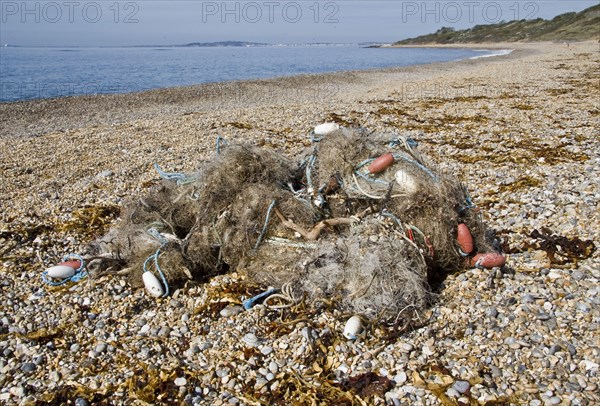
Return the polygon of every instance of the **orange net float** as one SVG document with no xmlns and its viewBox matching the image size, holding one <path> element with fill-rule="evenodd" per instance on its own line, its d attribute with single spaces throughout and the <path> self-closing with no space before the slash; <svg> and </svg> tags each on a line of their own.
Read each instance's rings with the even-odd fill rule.
<svg viewBox="0 0 600 406">
<path fill-rule="evenodd" d="M 474 268 L 480 268 L 491 269 L 495 267 L 501 267 L 505 264 L 506 260 L 505 256 L 499 253 L 493 252 L 488 253 L 479 253 L 472 257 L 468 259 L 468 263 L 469 267 Z"/>
<path fill-rule="evenodd" d="M 392 153 L 385 153 L 377 158 L 369 165 L 367 169 L 371 174 L 375 174 L 379 173 L 383 171 L 389 167 L 394 163 L 395 159 Z"/>
<path fill-rule="evenodd" d="M 473 252 L 474 247 L 473 238 L 468 227 L 463 223 L 458 224 L 457 237 L 457 242 L 459 246 L 459 251 L 462 256 L 467 256 Z"/>
</svg>

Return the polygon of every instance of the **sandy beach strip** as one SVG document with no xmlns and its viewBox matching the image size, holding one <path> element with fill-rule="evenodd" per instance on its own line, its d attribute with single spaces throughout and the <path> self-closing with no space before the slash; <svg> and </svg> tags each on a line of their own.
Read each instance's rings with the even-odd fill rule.
<svg viewBox="0 0 600 406">
<path fill-rule="evenodd" d="M 211 84 L 122 95 L 87 96 L 0 104 L 0 248 L 0 285 L 4 298 L 0 307 L 0 400 L 9 404 L 40 400 L 59 402 L 78 397 L 92 403 L 131 404 L 134 399 L 162 403 L 185 400 L 197 404 L 272 404 L 280 397 L 300 392 L 325 396 L 340 392 L 325 391 L 333 377 L 374 373 L 395 382 L 373 404 L 438 404 L 445 399 L 466 404 L 499 401 L 528 405 L 598 403 L 600 292 L 600 255 L 598 249 L 587 258 L 556 265 L 541 248 L 531 248 L 531 231 L 548 229 L 560 236 L 600 242 L 600 119 L 598 42 L 575 43 L 495 44 L 498 49 L 515 49 L 510 55 L 402 68 Z M 178 290 L 171 298 L 158 301 L 112 277 L 92 278 L 66 289 L 50 289 L 41 284 L 40 272 L 67 252 L 78 252 L 112 223 L 127 200 L 143 195 L 158 177 L 151 165 L 156 162 L 167 171 L 194 171 L 214 155 L 217 134 L 233 142 L 249 142 L 293 156 L 310 145 L 309 132 L 315 125 L 327 121 L 410 135 L 419 142 L 419 149 L 444 170 L 453 172 L 464 181 L 487 221 L 514 251 L 509 256 L 510 272 L 490 276 L 488 271 L 472 270 L 448 276 L 426 326 L 389 343 L 382 341 L 375 325 L 368 340 L 351 342 L 339 339 L 345 318 L 325 310 L 316 320 L 303 321 L 276 332 L 264 324 L 278 319 L 264 309 L 224 317 L 196 314 L 208 287 L 191 285 Z M 306 337 L 307 327 L 321 334 L 328 329 L 338 337 L 311 356 Z M 244 351 L 241 339 L 252 332 L 262 341 L 256 351 Z M 238 283 L 241 275 L 215 277 L 211 288 Z M 285 404 L 301 404 L 300 399 L 289 397 Z"/>
</svg>

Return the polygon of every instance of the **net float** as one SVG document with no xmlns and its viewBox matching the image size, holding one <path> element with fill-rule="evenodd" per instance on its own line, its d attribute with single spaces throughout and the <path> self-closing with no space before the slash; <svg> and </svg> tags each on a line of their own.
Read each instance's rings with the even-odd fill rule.
<svg viewBox="0 0 600 406">
<path fill-rule="evenodd" d="M 343 334 L 345 338 L 352 340 L 356 339 L 358 335 L 362 332 L 363 328 L 362 320 L 357 316 L 352 316 L 346 323 L 344 329 Z"/>
<path fill-rule="evenodd" d="M 313 131 L 315 135 L 324 136 L 325 136 L 336 131 L 340 129 L 340 125 L 336 123 L 330 122 L 326 123 L 324 123 L 316 126 Z"/>
<path fill-rule="evenodd" d="M 398 184 L 401 188 L 401 189 L 410 194 L 411 194 L 417 191 L 418 187 L 417 183 L 415 181 L 414 177 L 410 175 L 407 171 L 403 169 L 399 169 L 395 175 L 395 179 Z"/>
<path fill-rule="evenodd" d="M 48 268 L 46 271 L 47 276 L 53 278 L 60 279 L 64 279 L 72 277 L 76 273 L 75 268 L 70 266 L 61 264 Z"/>
<path fill-rule="evenodd" d="M 479 253 L 469 259 L 469 266 L 472 267 L 483 268 L 490 269 L 496 267 L 500 267 L 504 265 L 506 261 L 505 256 L 499 253 L 493 252 L 488 253 Z"/>
<path fill-rule="evenodd" d="M 163 287 L 155 275 L 150 272 L 144 272 L 142 276 L 144 285 L 146 289 L 151 296 L 158 297 L 162 296 L 164 293 Z"/>
<path fill-rule="evenodd" d="M 68 261 L 64 261 L 59 263 L 58 265 L 61 266 L 68 266 L 76 270 L 80 268 L 81 266 L 81 261 L 75 260 L 70 260 Z"/>
<path fill-rule="evenodd" d="M 458 225 L 457 240 L 458 244 L 460 248 L 461 255 L 466 256 L 472 252 L 474 248 L 473 238 L 468 228 L 463 222 Z"/>
<path fill-rule="evenodd" d="M 387 153 L 380 156 L 373 161 L 367 168 L 370 173 L 373 174 L 379 173 L 383 171 L 393 164 L 395 160 L 393 155 L 391 153 Z"/>
</svg>

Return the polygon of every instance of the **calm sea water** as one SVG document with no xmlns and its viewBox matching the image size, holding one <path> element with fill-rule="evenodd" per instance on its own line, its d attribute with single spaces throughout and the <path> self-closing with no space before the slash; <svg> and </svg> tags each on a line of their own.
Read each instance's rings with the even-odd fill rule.
<svg viewBox="0 0 600 406">
<path fill-rule="evenodd" d="M 164 48 L 34 48 L 0 47 L 0 102 L 81 95 L 123 93 L 152 89 L 233 80 L 266 78 L 301 74 L 392 67 L 458 60 L 485 55 L 492 52 L 466 49 L 396 48 L 363 48 L 356 46 L 313 46 L 273 47 Z"/>
</svg>

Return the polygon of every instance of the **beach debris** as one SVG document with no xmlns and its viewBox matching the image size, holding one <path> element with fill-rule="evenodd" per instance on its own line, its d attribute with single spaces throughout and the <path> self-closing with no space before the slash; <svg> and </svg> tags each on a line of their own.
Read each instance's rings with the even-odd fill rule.
<svg viewBox="0 0 600 406">
<path fill-rule="evenodd" d="M 249 310 L 261 301 L 268 297 L 269 296 L 277 292 L 277 289 L 273 288 L 269 288 L 268 290 L 257 295 L 251 298 L 247 299 L 243 301 L 243 306 L 245 310 Z"/>
<path fill-rule="evenodd" d="M 150 272 L 144 272 L 142 276 L 144 285 L 146 289 L 150 295 L 156 297 L 160 297 L 164 295 L 164 291 L 162 286 L 160 282 L 156 276 Z"/>
<path fill-rule="evenodd" d="M 505 265 L 506 260 L 505 256 L 499 253 L 495 252 L 489 252 L 487 253 L 478 253 L 476 254 L 468 260 L 469 267 L 474 268 L 480 268 L 491 269 L 495 267 L 501 267 Z"/>
<path fill-rule="evenodd" d="M 473 239 L 471 234 L 468 228 L 463 222 L 458 225 L 457 237 L 457 241 L 459 246 L 459 251 L 462 256 L 466 256 L 472 253 L 473 249 Z"/>
<path fill-rule="evenodd" d="M 377 320 L 397 326 L 423 312 L 431 302 L 431 289 L 449 273 L 470 266 L 485 266 L 504 263 L 504 257 L 495 252 L 494 241 L 469 197 L 466 187 L 450 174 L 440 172 L 421 155 L 414 140 L 399 134 L 376 133 L 360 128 L 346 128 L 331 122 L 327 127 L 319 127 L 311 134 L 314 142 L 296 161 L 276 151 L 250 145 L 218 142 L 219 152 L 195 173 L 166 172 L 156 166 L 162 180 L 144 196 L 126 204 L 119 224 L 93 243 L 90 251 L 99 259 L 98 272 L 123 272 L 132 286 L 146 286 L 152 296 L 167 296 L 170 286 L 181 286 L 190 280 L 206 282 L 213 276 L 234 270 L 253 286 L 273 287 L 245 301 L 246 310 L 261 301 L 270 310 L 292 308 L 303 301 L 307 305 L 325 303 L 364 320 Z"/>
<path fill-rule="evenodd" d="M 61 279 L 69 278 L 75 274 L 75 270 L 73 267 L 65 265 L 59 265 L 61 264 L 51 267 L 46 270 L 47 276 L 52 278 Z"/>
<path fill-rule="evenodd" d="M 397 170 L 395 174 L 395 179 L 398 185 L 402 190 L 402 191 L 408 195 L 414 194 L 418 189 L 418 185 L 415 180 L 415 178 L 408 173 L 405 169 L 401 168 L 401 169 Z"/>
<path fill-rule="evenodd" d="M 142 279 L 146 289 L 151 296 L 158 297 L 166 297 L 169 293 L 169 286 L 164 273 L 159 263 L 159 257 L 161 254 L 161 249 L 169 243 L 167 239 L 160 234 L 155 229 L 151 228 L 148 233 L 154 236 L 163 244 L 153 253 L 147 257 L 143 264 L 142 270 L 143 269 Z M 156 272 L 161 276 L 162 284 L 154 274 L 150 270 L 150 264 L 153 263 Z"/>
<path fill-rule="evenodd" d="M 336 123 L 332 122 L 327 122 L 316 126 L 313 131 L 314 135 L 322 136 L 326 136 L 340 129 L 340 125 Z"/>
<path fill-rule="evenodd" d="M 343 332 L 344 337 L 350 340 L 355 340 L 358 336 L 364 329 L 361 318 L 355 315 L 348 319 L 345 325 Z"/>
<path fill-rule="evenodd" d="M 387 153 L 382 155 L 377 158 L 368 166 L 367 170 L 372 174 L 376 174 L 382 172 L 394 163 L 394 157 L 392 153 Z"/>
<path fill-rule="evenodd" d="M 48 268 L 42 272 L 42 280 L 47 284 L 51 286 L 60 286 L 70 281 L 73 282 L 77 282 L 84 278 L 89 274 L 84 270 L 85 262 L 83 257 L 77 254 L 68 254 L 56 265 Z"/>
</svg>

